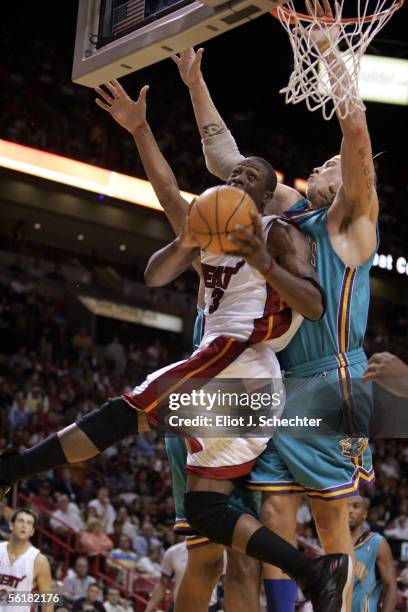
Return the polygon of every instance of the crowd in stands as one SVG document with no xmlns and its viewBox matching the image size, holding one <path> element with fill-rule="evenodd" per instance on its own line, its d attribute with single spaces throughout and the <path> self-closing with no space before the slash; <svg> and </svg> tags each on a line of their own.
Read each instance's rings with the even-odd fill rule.
<svg viewBox="0 0 408 612">
<path fill-rule="evenodd" d="M 154 431 L 126 440 L 91 461 L 88 468 L 69 466 L 21 483 L 19 489 L 24 501 L 44 515 L 49 531 L 64 541 L 75 542 L 76 555 L 69 558 L 69 568 L 57 564 L 55 571 L 56 580 L 65 594 L 67 606 L 76 611 L 87 612 L 93 600 L 102 601 L 102 592 L 92 576 L 87 576 L 87 563 L 103 555 L 106 570 L 115 577 L 115 586 L 129 583 L 127 569 L 156 580 L 160 575 L 160 560 L 164 551 L 176 542 L 172 529 L 174 513 L 170 473 L 162 440 Z M 11 440 L 18 449 L 30 446 L 101 404 L 108 397 L 112 397 L 140 382 L 147 373 L 168 362 L 170 358 L 164 339 L 147 342 L 144 335 L 137 344 L 121 340 L 120 325 L 111 342 L 99 347 L 86 328 L 69 329 L 65 300 L 38 293 L 31 286 L 23 290 L 12 281 L 1 287 L 0 316 L 0 338 L 7 332 L 8 338 L 0 353 L 0 408 L 2 445 Z M 377 480 L 375 486 L 364 493 L 371 501 L 368 523 L 373 530 L 383 533 L 389 541 L 401 571 L 399 580 L 400 590 L 408 597 L 408 572 L 401 557 L 401 543 L 408 539 L 408 452 L 402 440 L 376 440 L 372 442 Z M 298 531 L 312 546 L 318 542 L 306 501 L 298 515 Z M 126 612 L 128 604 L 116 586 L 105 594 L 108 612 Z M 0 537 L 8 538 L 7 507 L 1 507 Z"/>
</svg>

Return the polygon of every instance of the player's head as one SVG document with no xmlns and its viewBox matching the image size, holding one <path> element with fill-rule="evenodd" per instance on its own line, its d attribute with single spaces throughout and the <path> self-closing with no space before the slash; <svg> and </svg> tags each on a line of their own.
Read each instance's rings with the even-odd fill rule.
<svg viewBox="0 0 408 612">
<path fill-rule="evenodd" d="M 312 205 L 312 208 L 316 209 L 331 205 L 340 186 L 342 181 L 340 155 L 335 155 L 320 166 L 315 168 L 309 177 L 307 183 L 307 188 L 306 193 L 308 198 Z"/>
<path fill-rule="evenodd" d="M 351 497 L 348 501 L 349 509 L 349 525 L 351 529 L 356 529 L 366 520 L 369 506 L 368 500 L 359 495 Z"/>
<path fill-rule="evenodd" d="M 11 533 L 12 537 L 22 541 L 28 541 L 34 534 L 38 518 L 35 512 L 30 507 L 23 507 L 16 510 L 11 517 L 10 522 Z"/>
<path fill-rule="evenodd" d="M 248 157 L 236 165 L 232 170 L 230 176 L 227 181 L 227 185 L 233 186 L 246 192 L 254 201 L 259 211 L 262 212 L 267 204 L 272 200 L 277 183 L 277 177 L 273 168 L 266 159 L 258 157 Z"/>
</svg>

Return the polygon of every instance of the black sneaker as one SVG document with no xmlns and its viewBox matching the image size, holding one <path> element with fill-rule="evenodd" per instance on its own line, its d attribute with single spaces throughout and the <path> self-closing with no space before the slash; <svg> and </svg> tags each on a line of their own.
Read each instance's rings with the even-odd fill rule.
<svg viewBox="0 0 408 612">
<path fill-rule="evenodd" d="M 0 500 L 1 502 L 11 489 L 13 485 L 2 478 L 0 478 Z M 2 458 L 6 457 L 6 456 L 19 453 L 12 448 L 10 445 L 4 447 L 4 448 L 0 450 L 0 474 L 1 472 L 1 462 Z"/>
<path fill-rule="evenodd" d="M 351 583 L 353 576 L 353 567 L 352 558 L 346 554 L 333 554 L 320 557 L 316 559 L 312 574 L 300 585 L 304 594 L 312 603 L 314 612 L 346 612 L 346 595 Z"/>
</svg>

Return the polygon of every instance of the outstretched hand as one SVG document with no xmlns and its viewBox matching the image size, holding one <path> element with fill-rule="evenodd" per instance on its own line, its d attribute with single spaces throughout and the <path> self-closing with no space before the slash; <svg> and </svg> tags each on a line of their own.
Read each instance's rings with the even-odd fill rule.
<svg viewBox="0 0 408 612">
<path fill-rule="evenodd" d="M 201 62 L 204 49 L 200 48 L 196 53 L 192 47 L 180 53 L 172 56 L 173 61 L 175 62 L 178 68 L 181 78 L 187 87 L 190 88 L 199 82 L 202 77 L 201 68 Z"/>
<path fill-rule="evenodd" d="M 311 27 L 310 38 L 314 45 L 322 52 L 326 50 L 336 42 L 340 31 L 339 25 L 332 23 L 325 23 L 322 19 L 327 18 L 334 19 L 332 8 L 328 0 L 305 0 L 307 12 L 310 16 L 318 17 L 320 21 L 320 26 L 315 25 Z M 335 8 L 336 18 L 340 16 L 340 7 L 337 0 L 335 2 Z"/>
<path fill-rule="evenodd" d="M 392 393 L 400 397 L 408 397 L 408 366 L 400 359 L 396 356 L 387 352 L 377 353 L 371 356 L 368 362 L 367 368 L 362 377 L 362 382 L 374 381 L 378 384 Z"/>
<path fill-rule="evenodd" d="M 263 229 L 261 218 L 258 213 L 251 213 L 254 229 L 253 233 L 248 230 L 241 225 L 237 225 L 232 232 L 228 235 L 228 239 L 237 246 L 237 250 L 232 254 L 243 257 L 248 263 L 262 274 L 266 272 L 271 267 L 272 261 L 272 257 L 269 253 Z"/>
<path fill-rule="evenodd" d="M 144 126 L 147 125 L 146 116 L 146 97 L 149 86 L 145 85 L 140 91 L 138 99 L 135 101 L 131 99 L 116 79 L 105 83 L 104 84 L 108 92 L 100 87 L 96 87 L 95 90 L 102 99 L 98 98 L 95 100 L 96 104 L 110 114 L 120 126 L 132 133 Z"/>
</svg>

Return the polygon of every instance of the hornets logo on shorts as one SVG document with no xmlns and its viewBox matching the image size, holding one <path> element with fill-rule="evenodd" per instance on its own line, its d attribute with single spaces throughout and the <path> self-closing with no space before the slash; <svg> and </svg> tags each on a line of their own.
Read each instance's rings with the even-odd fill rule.
<svg viewBox="0 0 408 612">
<path fill-rule="evenodd" d="M 361 456 L 368 447 L 368 438 L 345 438 L 341 440 L 340 439 L 339 444 L 341 448 L 341 454 L 346 457 L 351 458 L 355 458 Z"/>
</svg>

